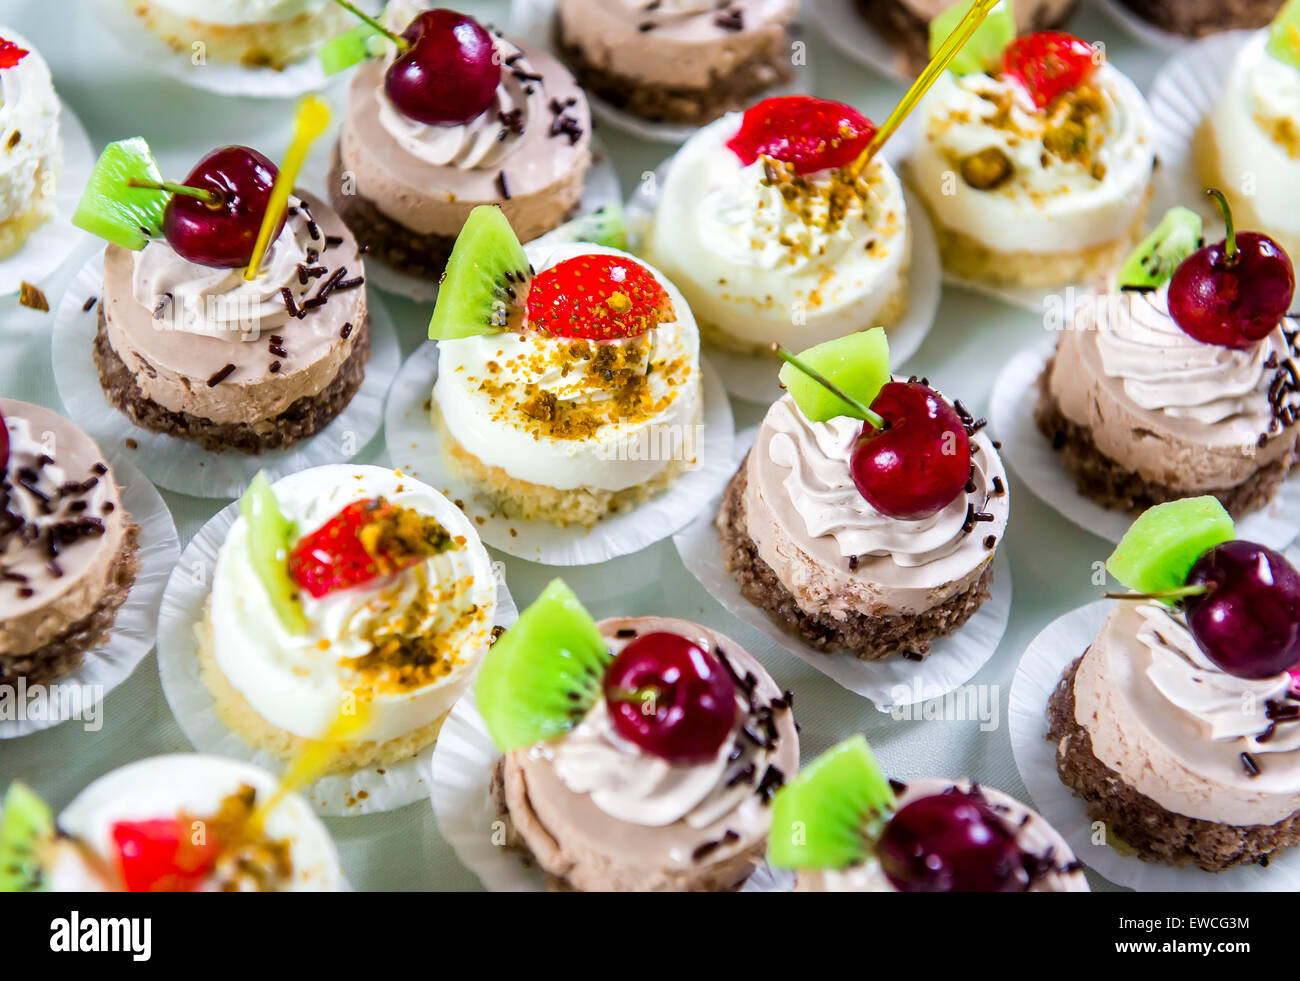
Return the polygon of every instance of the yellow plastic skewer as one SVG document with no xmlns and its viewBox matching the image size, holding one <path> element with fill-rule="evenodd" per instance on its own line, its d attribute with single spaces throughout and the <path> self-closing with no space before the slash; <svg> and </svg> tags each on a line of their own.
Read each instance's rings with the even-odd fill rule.
<svg viewBox="0 0 1300 981">
<path fill-rule="evenodd" d="M 256 279 L 273 233 L 278 226 L 288 203 L 288 199 L 311 145 L 328 127 L 330 120 L 330 109 L 327 103 L 317 97 L 308 95 L 299 101 L 295 110 L 292 139 L 274 183 L 250 262 L 244 272 L 244 279 L 248 281 Z"/>
<path fill-rule="evenodd" d="M 848 166 L 845 173 L 850 180 L 856 180 L 883 146 L 888 141 L 965 44 L 978 29 L 987 16 L 1000 0 L 975 0 L 974 4 L 943 44 L 928 65 L 874 136 L 857 160 Z"/>
</svg>

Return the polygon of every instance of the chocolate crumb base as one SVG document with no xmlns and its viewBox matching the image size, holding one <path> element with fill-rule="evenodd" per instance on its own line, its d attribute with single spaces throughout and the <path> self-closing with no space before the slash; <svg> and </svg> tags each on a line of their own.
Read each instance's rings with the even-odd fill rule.
<svg viewBox="0 0 1300 981">
<path fill-rule="evenodd" d="M 1053 362 L 1049 362 L 1038 382 L 1039 396 L 1034 415 L 1037 428 L 1057 449 L 1063 465 L 1074 476 L 1078 492 L 1106 508 L 1137 514 L 1155 505 L 1185 498 L 1194 494 L 1148 481 L 1100 452 L 1087 429 L 1065 418 L 1047 383 Z M 1288 461 L 1284 458 L 1265 465 L 1236 487 L 1195 491 L 1196 495 L 1211 495 L 1217 498 L 1234 519 L 1267 506 L 1276 495 L 1289 471 Z"/>
<path fill-rule="evenodd" d="M 1169 811 L 1122 780 L 1121 776 L 1094 755 L 1089 733 L 1076 721 L 1074 686 L 1082 656 L 1067 666 L 1047 706 L 1048 739 L 1056 744 L 1057 771 L 1062 783 L 1086 801 L 1089 818 L 1105 823 L 1106 835 L 1132 847 L 1144 861 L 1160 861 L 1179 866 L 1194 865 L 1212 873 L 1235 866 L 1257 863 L 1279 850 L 1300 843 L 1300 810 L 1275 825 L 1234 826 L 1190 817 Z"/>
<path fill-rule="evenodd" d="M 106 588 L 97 605 L 91 612 L 41 648 L 20 654 L 0 654 L 0 686 L 11 686 L 24 677 L 27 685 L 48 684 L 76 669 L 82 664 L 86 652 L 100 646 L 107 640 L 119 610 L 133 585 L 140 566 L 138 553 L 139 527 L 131 522 L 125 529 L 122 545 L 109 571 Z"/>
<path fill-rule="evenodd" d="M 702 126 L 732 111 L 741 111 L 749 107 L 768 89 L 789 82 L 793 76 L 787 50 L 780 46 L 757 52 L 739 64 L 725 77 L 713 76 L 705 88 L 648 85 L 642 81 L 596 65 L 588 59 L 580 47 L 566 41 L 557 22 L 555 36 L 558 50 L 582 87 L 593 96 L 626 113 L 647 121 Z"/>
<path fill-rule="evenodd" d="M 1262 28 L 1269 24 L 1281 8 L 1283 0 L 1122 0 L 1123 4 L 1144 19 L 1164 30 L 1189 37 L 1199 37 L 1226 30 Z"/>
<path fill-rule="evenodd" d="M 769 565 L 760 558 L 755 544 L 747 532 L 744 499 L 747 482 L 747 460 L 733 477 L 723 497 L 718 520 L 725 566 L 739 585 L 743 597 L 764 611 L 778 627 L 815 649 L 827 653 L 847 652 L 864 661 L 877 661 L 895 655 L 922 658 L 929 654 L 933 640 L 959 630 L 990 596 L 993 570 L 991 561 L 972 587 L 923 613 L 881 617 L 856 612 L 843 621 L 825 614 L 813 614 L 803 610 Z"/>
<path fill-rule="evenodd" d="M 147 397 L 108 340 L 102 303 L 93 353 L 101 385 L 110 402 L 143 428 L 198 442 L 204 449 L 215 452 L 234 450 L 255 456 L 265 450 L 286 448 L 316 434 L 343 411 L 361 386 L 370 354 L 368 317 L 357 325 L 352 351 L 331 383 L 318 395 L 300 397 L 278 416 L 258 423 L 219 423 L 188 413 L 178 413 L 163 407 Z"/>
</svg>

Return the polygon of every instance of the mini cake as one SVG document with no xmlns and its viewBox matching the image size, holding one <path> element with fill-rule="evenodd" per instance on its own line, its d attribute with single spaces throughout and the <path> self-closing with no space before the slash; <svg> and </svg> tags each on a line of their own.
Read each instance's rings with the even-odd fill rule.
<svg viewBox="0 0 1300 981">
<path fill-rule="evenodd" d="M 349 20 L 341 8 L 329 0 L 115 0 L 124 4 L 149 32 L 180 53 L 202 57 L 204 61 L 234 63 L 249 67 L 281 70 L 311 54 L 321 43 L 344 29 Z"/>
<path fill-rule="evenodd" d="M 219 757 L 184 753 L 147 758 L 109 772 L 86 787 L 54 821 L 47 806 L 24 784 L 12 783 L 5 798 L 0 857 L 10 860 L 0 864 L 0 891 L 97 892 L 253 892 L 340 891 L 346 888 L 333 841 L 306 801 L 295 793 L 279 798 L 277 780 L 256 766 Z"/>
<path fill-rule="evenodd" d="M 1151 112 L 1137 87 L 1086 43 L 1063 33 L 1041 32 L 1015 40 L 981 72 L 940 77 L 919 107 L 920 135 L 903 173 L 933 216 L 946 270 L 967 279 L 1014 286 L 1047 286 L 1090 281 L 1113 269 L 1139 238 L 1151 193 L 1154 161 Z"/>
<path fill-rule="evenodd" d="M 555 580 L 490 651 L 476 687 L 477 702 L 496 745 L 503 753 L 493 772 L 492 794 L 508 830 L 508 843 L 546 874 L 553 889 L 585 891 L 718 891 L 739 888 L 763 857 L 772 795 L 798 768 L 799 750 L 790 701 L 755 659 L 724 635 L 679 619 L 660 617 L 617 618 L 594 622 L 562 581 Z"/>
<path fill-rule="evenodd" d="M 59 116 L 61 109 L 46 62 L 28 41 L 8 27 L 0 25 L 0 137 L 6 149 L 0 159 L 0 261 L 19 251 L 31 232 L 53 218 L 58 180 L 62 164 Z"/>
<path fill-rule="evenodd" d="M 931 25 L 946 11 L 961 4 L 955 0 L 856 0 L 856 4 L 863 17 L 885 37 L 897 51 L 902 63 L 910 74 L 919 75 L 926 65 L 930 54 Z M 1015 27 L 1019 33 L 1028 33 L 1057 28 L 1063 25 L 1078 5 L 1078 0 L 1014 0 Z"/>
<path fill-rule="evenodd" d="M 1261 32 L 1246 41 L 1224 83 L 1222 94 L 1198 131 L 1195 143 L 1196 160 L 1203 183 L 1223 188 L 1241 224 L 1268 233 L 1292 255 L 1300 255 L 1300 209 L 1295 208 L 1295 189 L 1300 179 L 1300 3 L 1294 4 L 1269 32 Z"/>
<path fill-rule="evenodd" d="M 1135 850 L 1144 859 L 1219 871 L 1239 864 L 1266 864 L 1269 856 L 1300 841 L 1300 698 L 1293 673 L 1300 661 L 1300 575 L 1279 553 L 1235 538 L 1231 519 L 1214 499 L 1205 496 L 1159 506 L 1140 517 L 1106 565 L 1114 576 L 1137 592 L 1117 605 L 1091 646 L 1068 665 L 1048 705 L 1049 739 L 1057 745 L 1057 768 L 1062 782 L 1086 801 L 1090 818 L 1105 824 L 1108 844 Z"/>
<path fill-rule="evenodd" d="M 877 329 L 818 346 L 795 360 L 816 371 L 852 402 L 831 396 L 787 366 L 781 379 L 791 392 L 772 406 L 761 424 L 756 442 L 725 492 L 716 520 L 726 565 L 746 599 L 763 610 L 777 626 L 820 652 L 846 652 L 870 661 L 898 655 L 918 660 L 929 653 L 932 641 L 959 629 L 990 596 L 993 557 L 1008 523 L 1009 499 L 1006 475 L 994 445 L 960 403 L 952 406 L 922 380 L 890 381 L 883 331 Z"/>
<path fill-rule="evenodd" d="M 450 259 L 429 334 L 439 340 L 439 364 L 431 408 L 448 465 L 504 514 L 521 519 L 588 525 L 613 513 L 626 511 L 666 489 L 697 460 L 703 405 L 697 328 L 686 301 L 658 271 L 619 250 L 580 243 L 524 252 L 498 208 L 483 207 L 472 215 Z"/>
<path fill-rule="evenodd" d="M 651 121 L 703 125 L 726 112 L 742 109 L 770 88 L 792 78 L 791 31 L 798 0 L 654 0 L 558 0 L 555 25 L 557 44 L 584 88 L 607 103 L 637 117 Z"/>
<path fill-rule="evenodd" d="M 562 65 L 542 49 L 489 32 L 471 18 L 443 10 L 429 12 L 421 3 L 390 4 L 384 21 L 404 35 L 405 52 L 390 44 L 387 58 L 362 64 L 352 81 L 329 185 L 332 204 L 372 254 L 396 269 L 434 281 L 440 276 L 456 237 L 474 206 L 499 203 L 523 241 L 528 241 L 558 226 L 577 209 L 592 158 L 590 143 L 591 122 L 586 97 Z M 448 72 L 457 75 L 456 85 L 447 84 Z"/>
<path fill-rule="evenodd" d="M 245 274 L 278 169 L 260 153 L 247 147 L 224 147 L 204 157 L 182 185 L 167 184 L 163 190 L 133 190 L 130 183 L 162 185 L 142 140 L 109 144 L 78 212 L 78 224 L 111 240 L 104 257 L 104 282 L 94 354 L 102 387 L 110 402 L 143 428 L 199 442 L 207 450 L 251 453 L 287 447 L 319 432 L 347 406 L 363 381 L 370 342 L 363 264 L 357 242 L 337 214 L 309 193 L 291 194 L 282 222 L 251 280 Z M 126 194 L 158 196 L 142 204 L 112 197 Z M 190 194 L 196 190 L 222 203 L 217 206 Z M 140 228 L 125 225 L 134 215 Z"/>
<path fill-rule="evenodd" d="M 1197 37 L 1221 31 L 1258 28 L 1267 25 L 1282 5 L 1283 0 L 1119 0 L 1126 8 L 1160 29 L 1190 37 Z"/>
<path fill-rule="evenodd" d="M 465 689 L 491 641 L 496 607 L 496 581 L 488 556 L 467 518 L 439 492 L 398 472 L 376 467 L 339 465 L 306 470 L 270 485 L 259 475 L 240 503 L 241 514 L 218 552 L 210 600 L 198 630 L 202 679 L 216 700 L 218 717 L 247 743 L 287 760 L 299 754 L 306 740 L 321 739 L 337 743 L 330 773 L 407 759 L 434 742 L 448 710 Z M 358 704 L 359 726 L 344 739 L 332 736 L 332 725 L 349 698 Z"/>
<path fill-rule="evenodd" d="M 796 892 L 992 892 L 1089 891 L 1081 866 L 1062 836 L 1039 815 L 1007 794 L 967 781 L 924 779 L 903 783 L 883 777 L 864 738 L 859 734 L 831 749 L 779 791 L 774 802 L 768 861 L 774 866 L 797 869 Z"/>
<path fill-rule="evenodd" d="M 646 253 L 683 291 L 709 341 L 744 351 L 765 351 L 773 341 L 801 349 L 853 330 L 895 325 L 905 311 L 911 244 L 906 205 L 900 182 L 887 162 L 878 156 L 859 175 L 851 168 L 877 131 L 870 121 L 846 105 L 811 97 L 795 96 L 765 100 L 742 115 L 727 115 L 694 135 L 674 158 L 662 186 L 652 232 L 647 236 Z"/>
<path fill-rule="evenodd" d="M 48 684 L 81 665 L 86 652 L 105 643 L 139 569 L 137 552 L 139 529 L 121 503 L 121 492 L 98 447 L 72 423 L 45 408 L 0 397 L 0 686 Z"/>
<path fill-rule="evenodd" d="M 1236 517 L 1270 503 L 1294 462 L 1300 429 L 1300 380 L 1296 379 L 1293 342 L 1300 325 L 1285 316 L 1295 289 L 1290 261 L 1267 239 L 1249 232 L 1232 236 L 1238 261 L 1228 260 L 1226 241 L 1197 252 L 1201 220 L 1186 208 L 1175 209 L 1133 255 L 1114 283 L 1117 291 L 1080 305 L 1075 322 L 1061 334 L 1055 355 L 1040 379 L 1035 421 L 1087 497 L 1106 507 L 1130 512 L 1182 497 L 1212 494 Z"/>
</svg>

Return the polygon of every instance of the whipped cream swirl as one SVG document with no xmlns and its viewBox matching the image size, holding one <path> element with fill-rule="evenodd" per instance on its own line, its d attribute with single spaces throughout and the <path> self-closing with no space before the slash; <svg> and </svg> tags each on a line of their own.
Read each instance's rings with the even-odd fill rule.
<svg viewBox="0 0 1300 981">
<path fill-rule="evenodd" d="M 1300 719 L 1280 720 L 1270 719 L 1271 707 L 1286 703 L 1295 683 L 1288 673 L 1261 680 L 1241 679 L 1220 669 L 1207 658 L 1188 629 L 1182 614 L 1156 603 L 1143 603 L 1137 609 L 1143 621 L 1137 640 L 1149 650 L 1153 660 L 1146 673 L 1150 681 L 1171 704 L 1208 727 L 1213 740 L 1220 742 L 1239 740 L 1247 752 L 1263 754 L 1289 753 L 1300 749 Z"/>
<path fill-rule="evenodd" d="M 1276 367 L 1290 357 L 1289 345 L 1280 329 L 1244 351 L 1201 342 L 1182 331 L 1169 313 L 1167 283 L 1154 293 L 1119 293 L 1096 305 L 1097 346 L 1106 375 L 1122 380 L 1125 393 L 1141 408 L 1195 421 L 1208 426 L 1244 418 L 1256 432 L 1265 432 L 1273 416 L 1268 392 Z"/>
<path fill-rule="evenodd" d="M 323 277 L 306 277 L 305 284 L 299 270 L 320 265 L 309 260 L 308 249 L 318 252 L 324 248 L 323 237 L 311 220 L 306 204 L 291 195 L 285 225 L 265 253 L 260 274 L 251 282 L 243 279 L 244 268 L 218 268 L 191 262 L 179 256 L 165 240 L 153 240 L 133 256 L 132 295 L 138 303 L 153 312 L 159 328 L 250 341 L 259 339 L 260 332 L 282 326 L 291 319 L 281 290 L 289 288 L 297 306 L 323 283 Z"/>
</svg>

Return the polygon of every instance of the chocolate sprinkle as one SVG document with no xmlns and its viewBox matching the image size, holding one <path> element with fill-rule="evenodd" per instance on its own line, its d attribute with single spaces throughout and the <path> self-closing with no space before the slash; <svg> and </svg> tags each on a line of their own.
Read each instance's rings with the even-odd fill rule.
<svg viewBox="0 0 1300 981">
<path fill-rule="evenodd" d="M 208 379 L 207 384 L 208 388 L 213 388 L 222 382 L 227 378 L 236 370 L 236 366 L 232 363 L 227 363 L 225 366 L 216 372 Z"/>
<path fill-rule="evenodd" d="M 1250 753 L 1243 751 L 1240 755 L 1240 759 L 1244 770 L 1249 777 L 1254 778 L 1261 773 L 1258 763 Z"/>
</svg>

